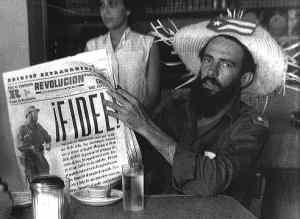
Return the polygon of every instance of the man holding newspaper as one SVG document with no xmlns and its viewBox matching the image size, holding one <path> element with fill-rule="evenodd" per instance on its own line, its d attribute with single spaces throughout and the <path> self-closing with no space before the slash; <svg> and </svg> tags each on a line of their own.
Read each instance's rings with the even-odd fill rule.
<svg viewBox="0 0 300 219">
<path fill-rule="evenodd" d="M 189 70 L 198 75 L 192 84 L 187 94 L 166 104 L 155 123 L 145 111 L 139 101 L 123 89 L 111 90 L 111 95 L 117 99 L 118 104 L 107 101 L 105 103 L 115 110 L 109 112 L 110 116 L 120 119 L 128 126 L 147 139 L 152 146 L 164 157 L 171 167 L 169 173 L 170 177 L 169 187 L 180 193 L 207 196 L 223 193 L 231 195 L 242 201 L 253 182 L 255 162 L 268 136 L 268 122 L 253 109 L 241 101 L 242 94 L 258 96 L 266 96 L 282 85 L 286 68 L 286 64 L 282 50 L 272 37 L 261 27 L 255 24 L 235 19 L 222 18 L 198 23 L 180 29 L 174 36 L 172 42 L 175 50 Z"/>
</svg>

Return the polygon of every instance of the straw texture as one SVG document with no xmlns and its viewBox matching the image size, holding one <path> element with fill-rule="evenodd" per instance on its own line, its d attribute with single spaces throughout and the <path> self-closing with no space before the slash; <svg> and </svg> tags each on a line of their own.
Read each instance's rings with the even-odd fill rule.
<svg viewBox="0 0 300 219">
<path fill-rule="evenodd" d="M 249 50 L 252 55 L 257 67 L 255 77 L 253 83 L 246 89 L 243 92 L 250 95 L 259 96 L 267 95 L 273 92 L 278 88 L 283 87 L 285 83 L 285 78 L 287 70 L 287 60 L 281 48 L 266 30 L 259 26 L 258 25 L 252 35 L 243 35 L 230 31 L 216 32 L 207 28 L 209 21 L 202 22 L 183 27 L 174 36 L 174 44 L 173 42 L 174 49 L 188 69 L 194 74 L 198 74 L 200 69 L 201 63 L 199 56 L 199 52 L 206 44 L 210 38 L 219 35 L 229 35 L 236 38 L 238 40 Z"/>
</svg>

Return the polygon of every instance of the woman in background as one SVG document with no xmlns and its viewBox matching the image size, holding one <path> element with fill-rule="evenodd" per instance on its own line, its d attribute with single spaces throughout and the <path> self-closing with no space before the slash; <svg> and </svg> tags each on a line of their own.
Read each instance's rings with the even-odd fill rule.
<svg viewBox="0 0 300 219">
<path fill-rule="evenodd" d="M 115 83 L 127 91 L 141 101 L 141 103 L 151 112 L 159 102 L 160 94 L 159 56 L 158 47 L 153 43 L 154 39 L 152 36 L 144 35 L 133 31 L 129 26 L 129 18 L 132 19 L 133 8 L 140 4 L 140 0 L 100 0 L 99 10 L 102 21 L 108 31 L 105 35 L 101 35 L 88 41 L 86 45 L 86 51 L 89 51 L 106 48 L 111 57 L 112 63 L 113 75 L 110 79 L 114 78 Z M 141 147 L 145 174 L 145 193 L 158 193 L 154 190 L 157 188 L 155 176 L 159 176 L 159 174 L 154 173 L 152 169 L 159 169 L 160 167 L 155 168 L 153 164 L 158 164 L 159 155 L 152 151 L 151 147 L 147 147 L 146 143 L 142 137 L 137 135 L 138 141 Z"/>
<path fill-rule="evenodd" d="M 85 51 L 89 51 L 106 48 L 112 60 L 113 78 L 116 84 L 126 90 L 141 101 L 147 109 L 153 109 L 158 102 L 160 95 L 159 59 L 158 47 L 153 42 L 154 38 L 151 36 L 141 34 L 134 31 L 129 27 L 129 17 L 132 13 L 133 6 L 135 6 L 136 2 L 132 0 L 100 0 L 99 3 L 100 15 L 105 26 L 108 30 L 108 33 L 92 39 L 87 42 Z"/>
</svg>

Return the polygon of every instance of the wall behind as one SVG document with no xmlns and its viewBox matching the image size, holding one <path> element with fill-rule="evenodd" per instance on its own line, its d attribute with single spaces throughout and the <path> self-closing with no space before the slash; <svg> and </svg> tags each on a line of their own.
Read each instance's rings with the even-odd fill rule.
<svg viewBox="0 0 300 219">
<path fill-rule="evenodd" d="M 22 189 L 21 179 L 19 179 L 19 171 L 16 165 L 16 160 L 14 156 L 14 151 L 9 126 L 7 108 L 5 98 L 2 75 L 3 72 L 18 69 L 29 65 L 29 54 L 28 31 L 27 0 L 0 0 L 0 27 L 1 31 L 0 38 L 0 72 L 1 76 L 0 89 L 0 175 L 4 180 L 9 182 L 10 190 Z"/>
</svg>

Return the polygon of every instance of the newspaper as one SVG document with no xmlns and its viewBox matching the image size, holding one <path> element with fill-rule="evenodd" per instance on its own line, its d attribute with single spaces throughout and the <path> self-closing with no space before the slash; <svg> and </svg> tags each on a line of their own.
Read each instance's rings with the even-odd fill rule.
<svg viewBox="0 0 300 219">
<path fill-rule="evenodd" d="M 113 89 L 116 84 L 111 68 L 110 60 L 105 50 L 88 52 L 22 69 L 4 73 L 3 77 L 9 114 L 10 127 L 13 138 L 14 148 L 24 183 L 28 187 L 30 181 L 34 176 L 44 174 L 51 174 L 70 179 L 70 191 L 75 191 L 84 187 L 102 184 L 111 184 L 117 182 L 120 178 L 122 165 L 141 160 L 141 155 L 137 141 L 133 131 L 127 128 L 122 122 L 107 115 L 107 110 L 112 110 L 103 103 L 104 99 L 114 101 L 107 93 L 108 88 Z"/>
</svg>

